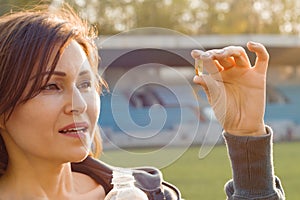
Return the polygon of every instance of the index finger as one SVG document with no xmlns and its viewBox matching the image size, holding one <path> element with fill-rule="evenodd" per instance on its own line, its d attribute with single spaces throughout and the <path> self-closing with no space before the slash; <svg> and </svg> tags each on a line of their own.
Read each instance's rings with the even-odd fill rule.
<svg viewBox="0 0 300 200">
<path fill-rule="evenodd" d="M 223 69 L 221 66 L 217 65 L 216 64 L 213 58 L 212 52 L 210 51 L 206 51 L 206 52 L 199 50 L 193 50 L 191 54 L 192 54 L 192 56 L 195 60 L 200 59 L 202 63 L 201 63 L 205 69 L 205 71 L 209 73 L 209 74 L 213 74 L 217 73 Z M 199 66 L 195 66 L 196 69 Z M 200 63 L 195 63 L 198 64 Z"/>
</svg>

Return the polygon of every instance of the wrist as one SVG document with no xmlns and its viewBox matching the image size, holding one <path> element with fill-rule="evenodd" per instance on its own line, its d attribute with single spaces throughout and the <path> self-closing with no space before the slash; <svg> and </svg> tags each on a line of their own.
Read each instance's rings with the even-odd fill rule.
<svg viewBox="0 0 300 200">
<path fill-rule="evenodd" d="M 227 129 L 223 130 L 229 134 L 237 136 L 257 136 L 266 135 L 267 133 L 266 127 L 265 124 L 263 124 L 258 127 L 251 129 L 231 129 L 225 130 Z"/>
</svg>

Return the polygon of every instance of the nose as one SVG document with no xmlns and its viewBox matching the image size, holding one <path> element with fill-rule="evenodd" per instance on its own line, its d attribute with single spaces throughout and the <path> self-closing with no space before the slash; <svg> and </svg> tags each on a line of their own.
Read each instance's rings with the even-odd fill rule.
<svg viewBox="0 0 300 200">
<path fill-rule="evenodd" d="M 75 87 L 70 93 L 68 96 L 68 101 L 65 108 L 65 113 L 68 114 L 79 114 L 84 113 L 87 109 L 87 104 L 85 100 L 79 90 Z"/>
</svg>

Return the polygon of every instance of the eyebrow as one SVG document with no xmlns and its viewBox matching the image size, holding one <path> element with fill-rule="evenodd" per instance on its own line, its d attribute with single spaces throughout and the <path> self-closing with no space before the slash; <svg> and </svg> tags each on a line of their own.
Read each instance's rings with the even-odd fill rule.
<svg viewBox="0 0 300 200">
<path fill-rule="evenodd" d="M 59 71 L 55 71 L 54 70 L 53 75 L 62 76 L 66 76 L 68 75 L 64 72 Z M 85 71 L 81 71 L 79 74 L 79 76 L 81 76 L 89 73 L 89 71 L 88 70 L 83 70 Z M 49 74 L 49 72 L 45 72 L 45 74 Z"/>
<path fill-rule="evenodd" d="M 58 71 L 53 71 L 53 73 L 51 74 L 55 75 L 60 76 L 64 76 L 62 77 L 66 76 L 66 73 Z M 42 72 L 44 73 L 40 74 L 41 76 L 45 76 L 50 74 L 50 71 L 45 71 L 47 72 Z M 35 75 L 31 77 L 30 80 L 32 80 L 38 76 L 39 76 L 39 75 Z"/>
<path fill-rule="evenodd" d="M 52 75 L 53 75 L 64 77 L 68 75 L 64 72 L 58 71 L 53 71 Z M 79 76 L 81 76 L 89 73 L 89 71 L 87 70 L 83 70 L 85 71 L 81 71 L 79 74 Z M 50 71 L 45 71 L 47 72 L 42 73 L 42 76 L 45 76 L 50 74 Z M 29 80 L 35 79 L 34 78 L 38 75 L 36 75 L 34 76 Z"/>
<path fill-rule="evenodd" d="M 89 74 L 91 72 L 88 70 L 83 70 L 85 71 L 81 71 L 79 74 L 79 76 L 86 75 L 84 74 Z"/>
<path fill-rule="evenodd" d="M 54 70 L 53 75 L 60 76 L 64 76 L 62 77 L 67 76 L 66 73 L 59 71 L 55 71 Z M 51 73 L 49 72 L 45 72 L 45 75 Z"/>
</svg>

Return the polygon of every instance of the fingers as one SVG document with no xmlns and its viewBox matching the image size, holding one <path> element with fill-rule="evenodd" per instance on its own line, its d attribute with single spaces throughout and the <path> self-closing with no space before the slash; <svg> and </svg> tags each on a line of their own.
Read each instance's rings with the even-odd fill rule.
<svg viewBox="0 0 300 200">
<path fill-rule="evenodd" d="M 193 50 L 191 53 L 192 57 L 195 59 L 201 59 L 203 62 L 203 66 L 204 66 L 206 71 L 210 74 L 213 74 L 218 73 L 218 72 L 223 70 L 223 67 L 219 65 L 216 65 L 216 64 L 213 58 L 213 53 L 210 51 L 206 51 L 206 52 L 199 50 Z"/>
<path fill-rule="evenodd" d="M 223 58 L 216 60 L 215 61 L 216 65 L 218 65 L 226 70 L 232 68 L 234 65 L 235 67 L 235 62 L 233 58 L 231 57 L 226 57 L 228 58 Z"/>
<path fill-rule="evenodd" d="M 237 46 L 230 46 L 222 49 L 216 49 L 210 50 L 205 52 L 200 50 L 193 50 L 191 54 L 194 59 L 201 59 L 203 62 L 204 67 L 209 74 L 214 74 L 221 71 L 231 69 L 229 68 L 235 67 L 246 68 L 250 68 L 251 64 L 247 55 L 244 48 Z"/>
<path fill-rule="evenodd" d="M 216 49 L 210 50 L 205 52 L 200 50 L 193 50 L 191 54 L 194 59 L 202 59 L 204 68 L 209 74 L 214 74 L 221 71 L 229 69 L 233 67 L 244 68 L 252 68 L 251 64 L 244 48 L 239 46 L 229 46 L 222 49 Z M 269 59 L 269 55 L 266 49 L 262 44 L 253 42 L 248 42 L 247 45 L 248 49 L 256 54 L 257 57 L 254 69 L 262 73 L 266 73 Z"/>
<path fill-rule="evenodd" d="M 219 96 L 220 92 L 221 89 L 224 88 L 223 84 L 220 82 L 214 79 L 212 76 L 208 75 L 206 75 L 196 76 L 198 75 L 194 76 L 193 81 L 195 83 L 201 85 L 205 92 L 209 102 L 212 103 L 217 96 Z"/>
<path fill-rule="evenodd" d="M 251 65 L 248 57 L 244 49 L 245 48 L 243 48 L 239 46 L 230 46 L 223 48 L 223 53 L 216 53 L 214 56 L 215 59 L 218 60 L 219 63 L 225 67 L 223 68 L 230 68 L 234 66 L 237 67 L 247 68 L 251 67 Z"/>
<path fill-rule="evenodd" d="M 201 86 L 203 89 L 208 99 L 208 102 L 210 102 L 210 99 L 208 93 L 208 88 L 203 77 L 205 75 L 197 76 L 199 75 L 195 75 L 193 79 L 193 82 Z"/>
<path fill-rule="evenodd" d="M 262 44 L 253 42 L 249 42 L 248 41 L 247 46 L 250 51 L 255 53 L 257 57 L 256 59 L 255 66 L 255 70 L 257 70 L 257 71 L 265 74 L 267 71 L 269 59 L 269 55 L 266 49 Z"/>
<path fill-rule="evenodd" d="M 195 77 L 194 75 L 193 82 L 202 86 L 203 87 L 207 86 L 206 85 L 206 84 L 202 76 L 200 76 L 196 75 Z"/>
<path fill-rule="evenodd" d="M 191 55 L 194 59 L 199 59 L 201 54 L 204 52 L 200 50 L 192 50 Z"/>
</svg>

